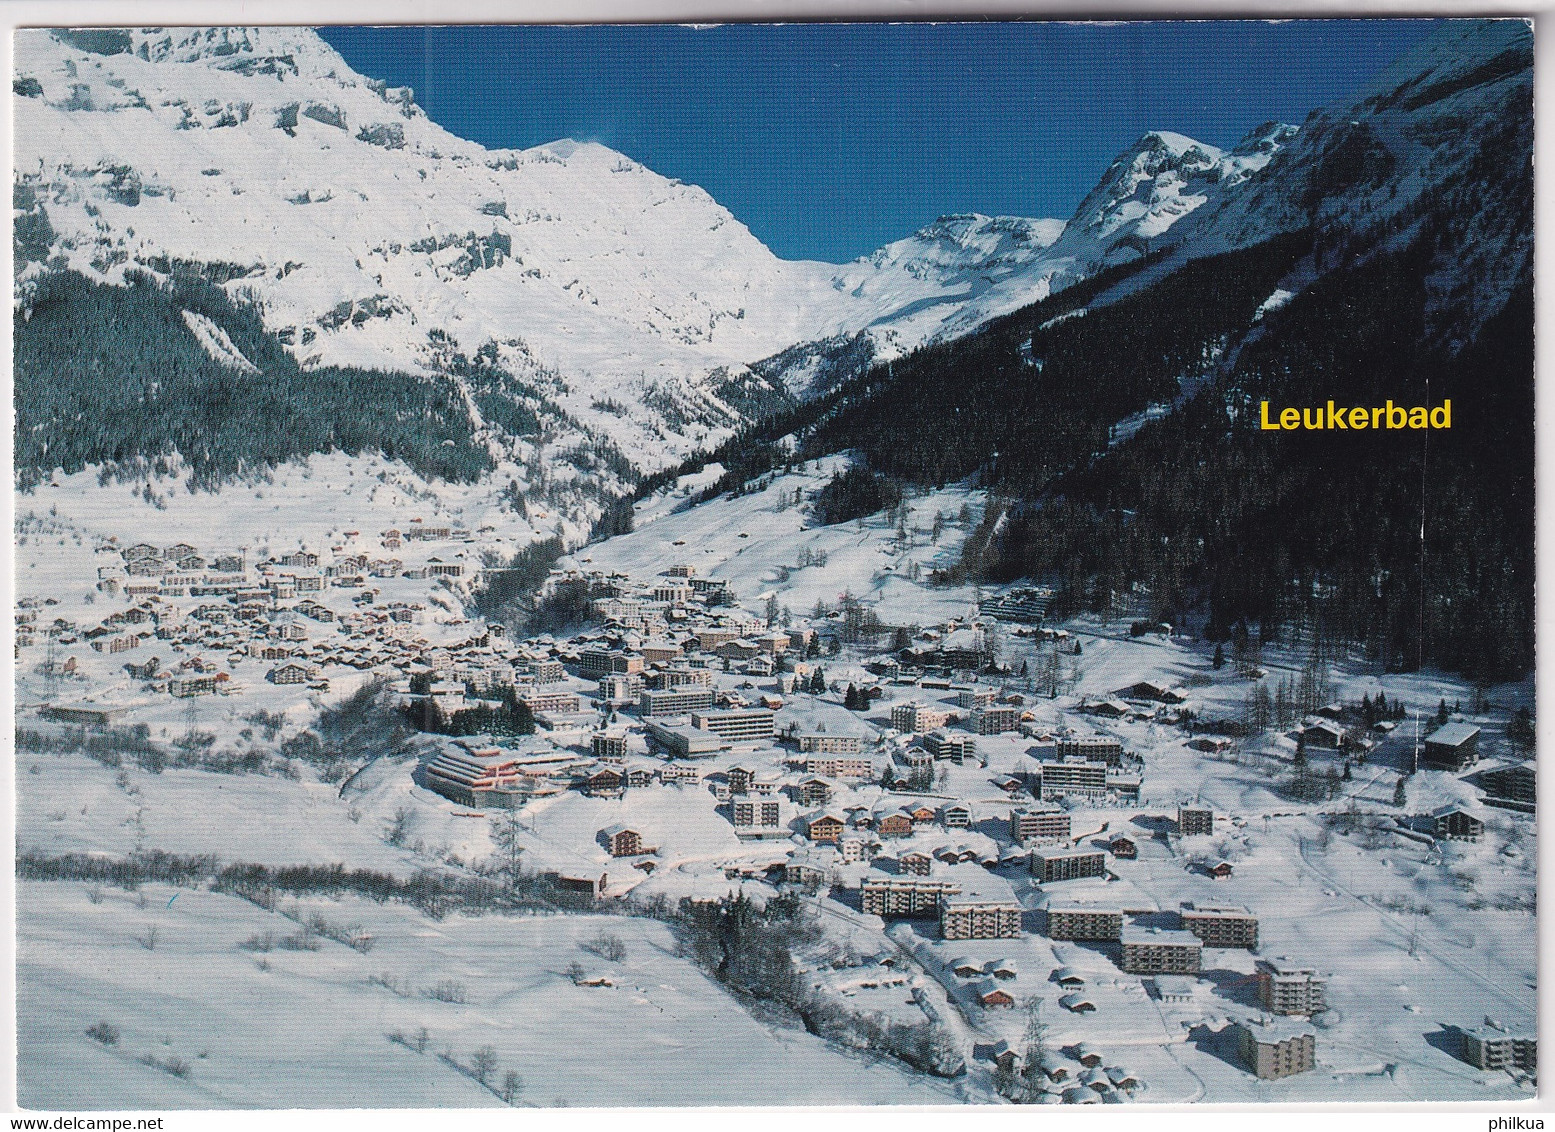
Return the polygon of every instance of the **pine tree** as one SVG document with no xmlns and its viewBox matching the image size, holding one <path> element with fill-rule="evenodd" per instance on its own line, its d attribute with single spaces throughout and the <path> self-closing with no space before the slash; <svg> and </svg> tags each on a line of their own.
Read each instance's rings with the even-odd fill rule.
<svg viewBox="0 0 1555 1132">
<path fill-rule="evenodd" d="M 1392 802 L 1392 806 L 1401 808 L 1406 805 L 1407 800 L 1405 782 L 1405 778 L 1401 776 L 1397 781 L 1394 792 Z"/>
<path fill-rule="evenodd" d="M 1226 660 L 1223 644 L 1217 644 L 1212 661 L 1212 668 L 1219 671 L 1225 666 Z"/>
</svg>

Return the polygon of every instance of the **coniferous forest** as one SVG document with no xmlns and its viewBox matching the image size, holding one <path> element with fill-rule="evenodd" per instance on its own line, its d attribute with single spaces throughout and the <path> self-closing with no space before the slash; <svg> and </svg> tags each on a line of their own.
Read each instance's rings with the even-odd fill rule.
<svg viewBox="0 0 1555 1132">
<path fill-rule="evenodd" d="M 306 371 L 263 326 L 257 313 L 233 304 L 222 290 L 198 278 L 179 278 L 163 285 L 142 274 L 123 287 L 97 283 L 65 270 L 40 277 L 30 303 L 14 315 L 15 457 L 17 485 L 25 491 L 57 467 L 69 475 L 89 465 L 167 470 L 176 453 L 196 489 L 316 452 L 378 452 L 401 459 L 426 476 L 469 481 L 492 467 L 486 447 L 474 442 L 472 421 L 452 381 L 398 373 L 327 366 Z M 203 348 L 182 317 L 186 310 L 215 321 L 258 372 L 222 365 Z"/>
<path fill-rule="evenodd" d="M 1486 681 L 1519 676 L 1533 660 L 1533 427 L 1531 262 L 1511 267 L 1512 297 L 1492 320 L 1458 338 L 1433 309 L 1431 275 L 1449 249 L 1451 234 L 1427 221 L 1402 246 L 1325 274 L 1282 308 L 1259 312 L 1260 304 L 1300 262 L 1344 258 L 1306 231 L 1164 272 L 1157 257 L 1136 261 L 999 320 L 962 339 L 929 346 L 755 426 L 707 456 L 729 469 L 710 494 L 794 461 L 851 449 L 875 476 L 930 487 L 972 475 L 996 499 L 989 524 L 947 580 L 1041 579 L 1060 590 L 1051 612 L 1099 610 L 1138 584 L 1150 592 L 1155 617 L 1176 622 L 1197 613 L 1217 640 L 1250 629 L 1271 640 L 1296 627 L 1360 645 L 1391 669 L 1436 664 Z M 1259 428 L 1259 404 L 1317 406 L 1332 398 L 1341 405 L 1454 403 L 1451 431 L 1286 432 Z M 1114 424 L 1153 405 L 1172 408 L 1124 436 Z M 643 493 L 696 466 L 690 461 L 641 485 Z M 815 518 L 832 518 L 838 483 Z M 1091 308 L 1110 288 L 1123 297 Z"/>
</svg>

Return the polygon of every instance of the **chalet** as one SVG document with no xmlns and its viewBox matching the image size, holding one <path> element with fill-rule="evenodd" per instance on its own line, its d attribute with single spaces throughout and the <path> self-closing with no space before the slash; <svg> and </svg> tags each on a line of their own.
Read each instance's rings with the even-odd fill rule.
<svg viewBox="0 0 1555 1132">
<path fill-rule="evenodd" d="M 626 857 L 639 855 L 643 852 L 641 835 L 636 831 L 620 824 L 615 824 L 599 832 L 600 839 L 612 857 Z"/>
<path fill-rule="evenodd" d="M 824 779 L 813 775 L 801 781 L 795 789 L 796 799 L 801 806 L 812 806 L 823 805 L 831 799 L 833 792 L 832 785 Z"/>
<path fill-rule="evenodd" d="M 638 765 L 629 767 L 624 771 L 624 782 L 627 787 L 638 789 L 650 787 L 653 783 L 657 772 L 654 768 Z"/>
<path fill-rule="evenodd" d="M 972 978 L 984 974 L 984 965 L 969 958 L 962 957 L 951 961 L 950 968 L 955 975 L 962 978 Z"/>
<path fill-rule="evenodd" d="M 592 797 L 620 797 L 624 791 L 625 781 L 622 773 L 608 766 L 599 769 L 582 782 L 582 789 L 585 794 Z"/>
<path fill-rule="evenodd" d="M 745 764 L 735 764 L 729 768 L 727 772 L 730 792 L 737 795 L 749 793 L 751 784 L 755 777 L 756 773 L 755 769 Z"/>
<path fill-rule="evenodd" d="M 1052 1082 L 1061 1082 L 1069 1078 L 1069 1067 L 1064 1058 L 1054 1050 L 1044 1050 L 1040 1056 L 1038 1064 L 1043 1074 Z"/>
<path fill-rule="evenodd" d="M 946 829 L 964 829 L 972 826 L 973 814 L 971 806 L 963 802 L 953 802 L 940 808 L 940 820 Z"/>
<path fill-rule="evenodd" d="M 1079 1014 L 1095 1012 L 1097 1006 L 1082 992 L 1073 992 L 1060 997 L 1059 1001 L 1060 1005 L 1071 1012 Z"/>
<path fill-rule="evenodd" d="M 1233 874 L 1233 866 L 1224 859 L 1214 864 L 1205 868 L 1205 875 L 1213 879 L 1221 880 L 1230 878 Z"/>
<path fill-rule="evenodd" d="M 978 985 L 975 992 L 978 1003 L 985 1008 L 998 1009 L 1006 1009 L 1014 1006 L 1014 998 L 1009 993 L 992 982 L 988 981 Z"/>
<path fill-rule="evenodd" d="M 929 876 L 932 868 L 933 859 L 929 854 L 919 851 L 910 851 L 900 855 L 898 862 L 900 872 L 904 874 Z"/>
<path fill-rule="evenodd" d="M 1524 803 L 1531 807 L 1536 802 L 1536 779 L 1535 768 L 1532 762 L 1498 768 L 1484 772 L 1481 776 L 1481 781 L 1489 798 Z"/>
<path fill-rule="evenodd" d="M 1105 1069 L 1107 1077 L 1114 1087 L 1130 1093 L 1139 1087 L 1140 1082 L 1137 1076 L 1122 1066 L 1112 1066 Z"/>
<path fill-rule="evenodd" d="M 1185 702 L 1186 696 L 1181 690 L 1149 681 L 1141 681 L 1117 692 L 1117 696 L 1174 704 Z"/>
<path fill-rule="evenodd" d="M 267 682 L 279 685 L 304 684 L 314 677 L 317 670 L 306 665 L 297 663 L 283 663 L 271 669 L 266 675 Z"/>
<path fill-rule="evenodd" d="M 1013 796 L 1021 793 L 1025 788 L 1025 782 L 1019 777 L 1012 775 L 995 775 L 991 781 L 996 787 Z"/>
<path fill-rule="evenodd" d="M 1300 733 L 1303 741 L 1307 747 L 1336 750 L 1343 749 L 1347 741 L 1348 731 L 1341 725 L 1329 719 L 1318 719 L 1303 727 Z"/>
<path fill-rule="evenodd" d="M 1114 857 L 1121 859 L 1136 859 L 1138 855 L 1137 844 L 1131 839 L 1125 836 L 1120 835 L 1107 842 L 1107 848 Z"/>
<path fill-rule="evenodd" d="M 920 804 L 909 809 L 908 812 L 914 825 L 919 826 L 932 823 L 937 818 L 937 811 L 935 807 L 925 804 Z"/>
<path fill-rule="evenodd" d="M 824 812 L 805 819 L 805 830 L 807 838 L 814 842 L 836 843 L 841 837 L 845 829 L 845 824 L 842 818 L 833 812 Z"/>
<path fill-rule="evenodd" d="M 1469 724 L 1453 722 L 1438 728 L 1424 739 L 1421 761 L 1425 765 L 1436 769 L 1461 770 L 1478 762 L 1478 740 L 1480 729 Z"/>
<path fill-rule="evenodd" d="M 784 864 L 784 880 L 803 885 L 821 885 L 827 882 L 831 873 L 830 862 L 827 858 L 808 852 L 800 852 L 793 855 Z"/>
<path fill-rule="evenodd" d="M 1484 834 L 1483 812 L 1473 805 L 1446 804 L 1431 813 L 1431 826 L 1436 838 L 1477 842 Z"/>
<path fill-rule="evenodd" d="M 910 836 L 913 831 L 913 821 L 911 816 L 904 811 L 898 810 L 886 814 L 878 819 L 876 826 L 877 833 L 883 837 L 903 837 Z"/>
</svg>

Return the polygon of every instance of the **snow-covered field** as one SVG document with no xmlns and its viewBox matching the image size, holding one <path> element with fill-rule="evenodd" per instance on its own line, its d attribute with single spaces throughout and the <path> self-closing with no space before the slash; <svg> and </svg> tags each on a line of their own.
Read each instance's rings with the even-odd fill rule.
<svg viewBox="0 0 1555 1132">
<path fill-rule="evenodd" d="M 833 609 L 849 593 L 890 624 L 930 624 L 976 612 L 973 586 L 933 588 L 928 584 L 931 571 L 954 564 L 969 531 L 983 518 L 984 493 L 956 484 L 910 497 L 901 527 L 893 526 L 883 513 L 831 527 L 815 525 L 806 502 L 849 463 L 845 456 L 809 462 L 797 471 L 763 478 L 761 486 L 738 497 L 724 496 L 685 510 L 674 509 L 721 472 L 715 465 L 638 504 L 635 532 L 583 548 L 567 561 L 582 568 L 649 577 L 671 563 L 689 563 L 700 576 L 727 580 L 743 606 L 760 615 L 771 596 L 794 616 L 808 615 L 819 602 Z M 936 542 L 936 514 L 942 529 Z"/>
<path fill-rule="evenodd" d="M 314 939 L 319 950 L 257 949 L 251 940 L 294 938 L 298 924 L 231 896 L 151 885 L 134 894 L 112 889 L 97 895 L 81 884 L 23 882 L 18 896 L 19 1102 L 28 1109 L 466 1107 L 502 1104 L 497 1092 L 508 1070 L 523 1078 L 516 1104 L 545 1106 L 948 1103 L 956 1094 L 890 1067 L 847 1057 L 800 1030 L 770 1027 L 754 1020 L 676 950 L 666 927 L 652 920 L 596 916 L 451 918 L 435 922 L 399 905 L 352 899 L 306 902 L 295 910 L 363 928 L 373 939 L 365 953 L 329 939 Z M 626 957 L 610 963 L 579 946 L 603 933 L 619 937 Z M 476 1051 L 490 1046 L 496 1058 L 488 1089 L 469 1073 Z M 611 986 L 576 986 L 565 972 L 574 961 L 610 978 Z M 105 1045 L 85 1033 L 103 1021 L 118 1029 L 117 1045 Z M 412 1048 L 422 1027 L 428 1032 L 424 1053 Z M 432 998 L 441 986 L 464 1003 Z"/>
</svg>

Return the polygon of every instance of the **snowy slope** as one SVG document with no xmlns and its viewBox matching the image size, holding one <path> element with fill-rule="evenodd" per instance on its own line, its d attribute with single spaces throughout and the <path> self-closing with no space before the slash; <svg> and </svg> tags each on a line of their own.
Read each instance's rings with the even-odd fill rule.
<svg viewBox="0 0 1555 1132">
<path fill-rule="evenodd" d="M 891 244 L 837 272 L 836 285 L 883 308 L 864 330 L 875 359 L 895 358 L 926 342 L 966 334 L 990 319 L 1038 301 L 1101 270 L 1144 256 L 1180 221 L 1207 204 L 1235 197 L 1253 174 L 1262 169 L 1298 132 L 1294 126 L 1267 122 L 1227 152 L 1176 133 L 1151 132 L 1118 156 L 1067 221 L 965 215 L 944 217 L 906 239 Z M 820 390 L 827 376 L 847 376 L 841 367 L 818 365 L 814 351 L 794 351 L 782 364 L 761 372 L 780 375 L 798 394 Z"/>
<path fill-rule="evenodd" d="M 1117 260 L 1232 185 L 1285 139 L 1276 130 L 1255 150 L 1228 155 L 1175 135 L 1150 135 L 1117 162 L 1071 221 L 953 215 L 843 267 L 778 259 L 704 190 L 667 179 L 602 146 L 562 140 L 525 151 L 493 151 L 457 138 L 427 119 L 410 93 L 357 74 L 310 30 L 293 28 L 22 32 L 16 36 L 18 207 L 36 237 L 19 257 L 20 303 L 27 303 L 29 280 L 60 266 L 115 283 L 131 271 L 197 270 L 251 304 L 303 363 L 445 373 L 447 352 L 495 348 L 502 365 L 545 391 L 572 421 L 610 437 L 647 469 L 720 437 L 743 419 L 749 401 L 775 392 L 743 367 L 799 343 L 868 330 L 874 352 L 891 357 L 937 335 L 962 332 Z"/>
<path fill-rule="evenodd" d="M 1310 227 L 1318 236 L 1318 257 L 1304 283 L 1330 263 L 1375 249 L 1403 246 L 1427 225 L 1435 225 L 1446 253 L 1426 281 L 1443 340 L 1466 340 L 1483 321 L 1500 309 L 1532 252 L 1532 223 L 1526 212 L 1532 170 L 1516 156 L 1531 151 L 1532 33 L 1526 20 L 1449 20 L 1350 99 L 1310 114 L 1299 133 L 1242 192 L 1225 195 L 1172 233 L 1187 255 L 1201 255 L 1253 245 L 1276 234 Z"/>
</svg>

